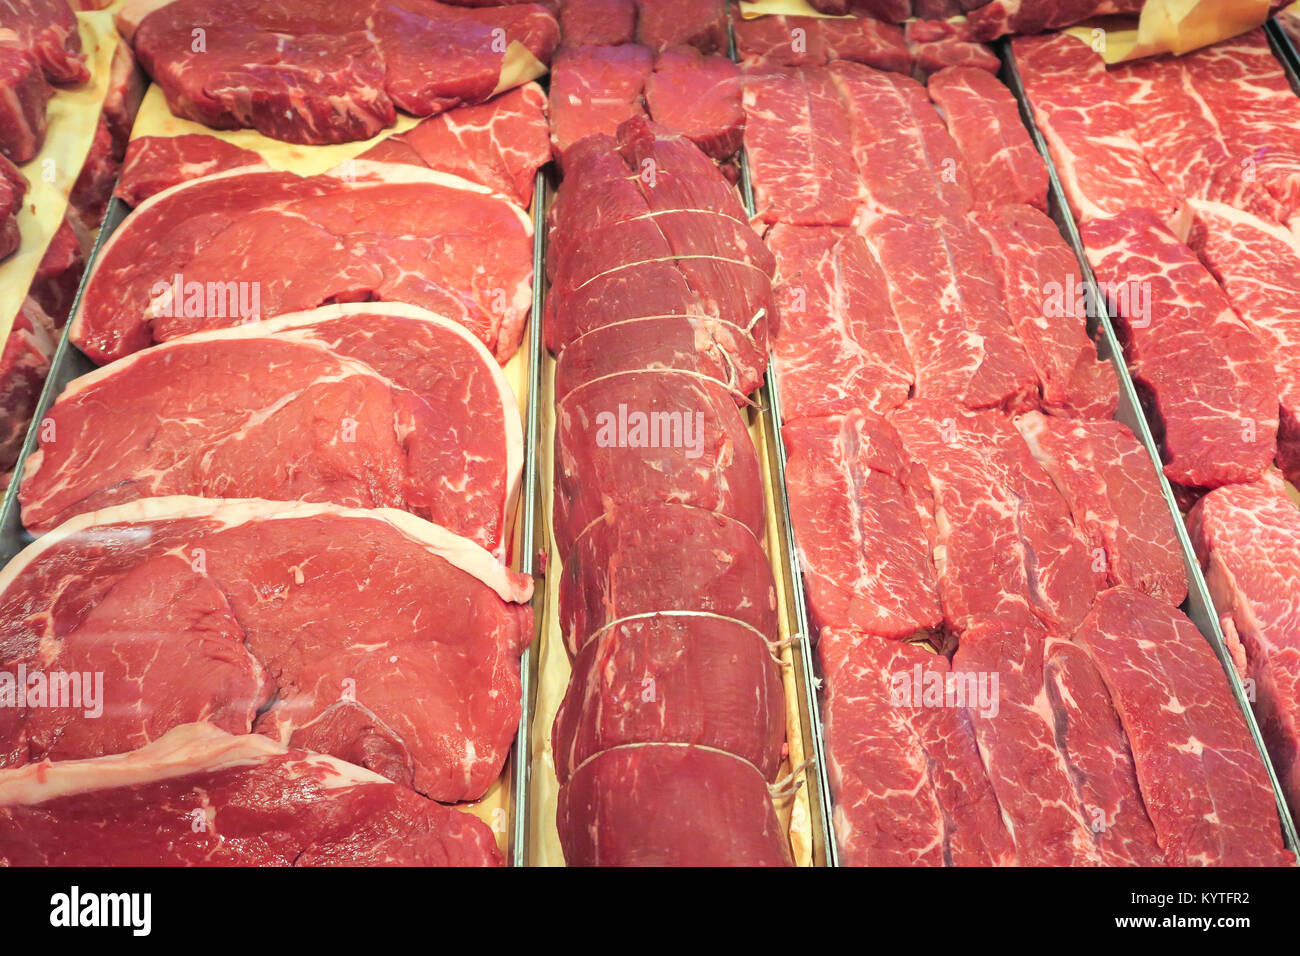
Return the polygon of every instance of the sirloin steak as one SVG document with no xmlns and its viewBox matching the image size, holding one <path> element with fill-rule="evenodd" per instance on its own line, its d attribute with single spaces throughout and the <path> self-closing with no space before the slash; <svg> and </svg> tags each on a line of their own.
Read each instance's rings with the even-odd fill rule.
<svg viewBox="0 0 1300 956">
<path fill-rule="evenodd" d="M 522 464 L 522 430 L 515 398 L 497 363 L 464 327 L 411 306 L 353 304 L 329 307 L 228 329 L 185 336 L 133 355 L 73 381 L 49 410 L 42 447 L 27 460 L 23 487 L 24 519 L 29 530 L 44 533 L 71 516 L 140 498 L 170 495 L 324 501 L 355 507 L 398 507 L 433 521 L 497 554 L 504 549 Z"/>
<path fill-rule="evenodd" d="M 365 865 L 498 866 L 503 863 L 490 829 L 475 816 L 439 805 L 364 768 L 298 748 L 290 749 L 261 735 L 230 735 L 205 723 L 180 725 L 152 743 L 128 754 L 0 771 L 0 866 L 361 866 Z M 199 814 L 207 826 L 194 826 Z"/>
<path fill-rule="evenodd" d="M 286 172 L 233 170 L 186 183 L 152 197 L 127 218 L 100 252 L 73 322 L 72 341 L 100 364 L 177 336 L 334 303 L 374 300 L 399 301 L 425 308 L 467 326 L 503 363 L 516 351 L 531 304 L 532 224 L 526 213 L 507 198 L 458 177 L 409 165 L 357 160 L 341 169 L 309 178 Z M 228 314 L 231 289 L 259 302 L 256 315 Z M 183 298 L 168 291 L 180 278 Z"/>
<path fill-rule="evenodd" d="M 236 734 L 257 731 L 286 743 L 343 758 L 443 802 L 477 799 L 498 777 L 520 715 L 519 655 L 531 637 L 531 583 L 470 541 L 405 513 L 311 504 L 175 497 L 146 499 L 78 516 L 26 548 L 0 572 L 0 667 L 11 676 L 49 671 L 103 673 L 102 715 L 92 720 L 83 709 L 30 705 L 0 708 L 0 766 L 118 754 L 150 743 L 178 724 L 203 721 Z"/>
</svg>

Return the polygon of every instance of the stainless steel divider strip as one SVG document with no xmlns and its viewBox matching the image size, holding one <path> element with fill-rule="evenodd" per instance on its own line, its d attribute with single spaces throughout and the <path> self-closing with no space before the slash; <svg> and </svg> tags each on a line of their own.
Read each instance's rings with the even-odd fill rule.
<svg viewBox="0 0 1300 956">
<path fill-rule="evenodd" d="M 1120 408 L 1117 417 L 1134 431 L 1150 457 L 1162 493 L 1173 520 L 1189 583 L 1187 613 L 1216 653 L 1267 771 L 1273 789 L 1285 844 L 1294 852 L 1300 853 L 1300 841 L 1249 701 L 1226 646 L 1218 615 L 1170 484 L 1163 472 L 1160 451 L 1142 407 L 1117 335 L 1087 256 L 1078 227 L 1070 210 L 1062 184 L 1042 131 L 1038 128 L 1009 42 L 1004 39 L 998 45 L 1006 83 L 1017 98 L 1022 118 L 1036 147 L 1048 166 L 1053 217 L 1074 251 L 1090 300 L 1090 325 L 1098 325 L 1120 384 Z"/>
<path fill-rule="evenodd" d="M 18 494 L 27 459 L 37 448 L 40 423 L 58 395 L 69 382 L 94 368 L 94 364 L 70 343 L 71 316 L 75 315 L 83 296 L 88 278 L 104 244 L 120 224 L 130 210 L 125 204 L 114 196 L 108 207 L 74 299 L 68 320 L 62 330 L 51 365 L 12 475 L 11 482 L 0 503 L 0 568 L 34 539 L 23 529 Z"/>
<path fill-rule="evenodd" d="M 770 349 L 765 381 L 758 393 L 759 404 L 768 422 L 774 455 L 773 486 L 780 508 L 777 520 L 789 585 L 788 598 L 792 607 L 798 636 L 796 652 L 800 672 L 798 676 L 803 699 L 800 703 L 801 719 L 813 763 L 809 770 L 816 784 L 810 796 L 815 838 L 819 838 L 826 866 L 839 867 L 838 848 L 833 821 L 833 802 L 827 766 L 824 726 L 820 712 L 817 673 L 812 646 L 814 637 L 809 624 L 800 561 L 795 540 L 786 487 L 787 458 L 781 428 L 779 381 Z M 738 156 L 742 195 L 746 210 L 751 219 L 757 214 L 746 149 L 742 146 Z M 734 32 L 729 22 L 729 56 L 734 61 L 738 60 Z"/>
<path fill-rule="evenodd" d="M 533 575 L 540 490 L 537 457 L 537 446 L 539 437 L 543 355 L 542 322 L 545 292 L 545 221 L 549 196 L 549 181 L 545 172 L 539 169 L 536 175 L 532 217 L 534 230 L 532 303 L 527 347 L 529 356 L 528 387 L 525 420 L 525 453 L 521 492 L 519 565 L 522 573 Z M 521 691 L 521 715 L 512 758 L 513 814 L 510 842 L 510 866 L 527 866 L 527 840 L 530 806 L 531 750 L 530 746 L 536 682 L 538 636 L 544 621 L 544 613 L 538 613 L 538 605 L 544 602 L 545 588 L 539 589 L 534 585 L 534 636 L 521 657 L 520 673 Z"/>
<path fill-rule="evenodd" d="M 1264 27 L 1273 51 L 1281 63 L 1292 87 L 1300 96 L 1300 53 L 1290 35 L 1283 30 L 1275 18 L 1271 18 Z"/>
</svg>

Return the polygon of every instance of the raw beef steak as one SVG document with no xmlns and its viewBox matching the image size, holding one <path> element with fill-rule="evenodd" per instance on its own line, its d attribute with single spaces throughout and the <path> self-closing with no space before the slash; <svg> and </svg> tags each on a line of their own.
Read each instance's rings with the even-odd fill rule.
<svg viewBox="0 0 1300 956">
<path fill-rule="evenodd" d="M 26 163 L 38 154 L 44 143 L 47 126 L 47 105 L 53 93 L 34 55 L 19 45 L 6 38 L 4 31 L 0 31 L 0 158 L 19 163 Z"/>
<path fill-rule="evenodd" d="M 490 828 L 470 814 L 444 807 L 359 766 L 298 748 L 290 749 L 259 735 L 230 735 L 205 723 L 181 725 L 140 750 L 117 756 L 0 771 L 0 865 L 23 866 L 498 866 L 503 863 Z"/>
<path fill-rule="evenodd" d="M 102 714 L 92 720 L 82 708 L 26 706 L 0 708 L 0 764 L 9 766 L 123 753 L 156 740 L 177 724 L 201 720 L 236 734 L 255 730 L 288 744 L 348 760 L 445 803 L 476 799 L 496 780 L 515 734 L 520 712 L 518 658 L 531 637 L 531 580 L 508 570 L 472 542 L 401 512 L 249 500 L 217 501 L 180 497 L 142 500 L 76 517 L 28 547 L 0 573 L 0 666 L 13 673 L 103 673 Z"/>
<path fill-rule="evenodd" d="M 561 42 L 564 47 L 573 47 L 626 44 L 635 40 L 636 18 L 636 0 L 563 0 L 560 14 Z"/>
<path fill-rule="evenodd" d="M 575 769 L 594 756 L 624 745 L 657 742 L 691 744 L 735 755 L 754 765 L 769 780 L 775 780 L 785 741 L 785 705 L 780 659 L 766 636 L 737 621 L 713 616 L 648 615 L 610 625 L 588 642 L 574 660 L 572 679 L 554 722 L 552 736 L 557 778 L 564 785 Z"/>
<path fill-rule="evenodd" d="M 617 622 L 653 616 L 705 616 L 736 621 L 773 642 L 778 636 L 775 584 L 760 540 L 745 526 L 718 513 L 679 504 L 659 503 L 613 509 L 583 529 L 565 560 L 559 589 L 559 620 L 571 658 L 579 655 L 591 640 Z M 680 574 L 681 561 L 691 561 L 692 573 L 688 576 Z"/>
<path fill-rule="evenodd" d="M 910 70 L 912 61 L 902 29 L 895 25 L 869 19 L 826 19 L 803 16 L 766 15 L 753 19 L 733 18 L 733 28 L 739 57 L 746 66 L 765 64 L 776 66 L 823 66 L 835 60 L 851 60 L 879 69 L 905 73 Z"/>
<path fill-rule="evenodd" d="M 517 43 L 545 64 L 558 41 L 558 25 L 544 7 L 533 4 L 468 9 L 425 0 L 366 0 L 349 4 L 318 0 L 276 0 L 250 8 L 237 0 L 172 0 L 133 22 L 120 22 L 143 66 L 161 87 L 174 114 L 219 129 L 252 128 L 268 136 L 297 143 L 318 144 L 367 139 L 395 121 L 395 107 L 418 116 L 429 116 L 457 106 L 487 101 L 505 79 L 506 52 Z M 196 49 L 196 31 L 203 45 Z"/>
<path fill-rule="evenodd" d="M 718 160 L 724 160 L 736 153 L 742 144 L 745 118 L 742 106 L 742 80 L 739 68 L 723 55 L 704 55 L 692 47 L 674 47 L 661 52 L 656 59 L 653 72 L 646 77 L 644 95 L 649 116 L 659 125 L 683 134 L 707 154 Z"/>
<path fill-rule="evenodd" d="M 16 464 L 58 343 L 58 333 L 53 320 L 33 297 L 28 297 L 20 307 L 0 354 L 0 482 L 7 488 L 10 474 Z"/>
<path fill-rule="evenodd" d="M 1258 482 L 1226 486 L 1203 497 L 1188 515 L 1189 528 L 1225 631 L 1244 644 L 1248 675 L 1255 685 L 1254 710 L 1279 779 L 1293 812 L 1300 810 L 1300 512 L 1277 476 L 1270 473 Z"/>
<path fill-rule="evenodd" d="M 1064 414 L 1101 419 L 1110 417 L 1118 406 L 1119 385 L 1111 362 L 1098 358 L 1096 346 L 1088 334 L 1088 310 L 1077 259 L 1052 221 L 1036 209 L 1024 204 L 991 206 L 977 210 L 971 218 L 989 244 L 1002 282 L 1006 312 L 1037 373 L 1042 407 Z"/>
<path fill-rule="evenodd" d="M 1100 672 L 1130 743 L 1146 808 L 1169 865 L 1293 865 L 1294 856 L 1282 848 L 1275 800 L 1265 768 L 1215 655 L 1200 633 L 1181 612 L 1131 588 L 1114 588 L 1102 594 L 1072 639 L 1087 651 Z"/>
<path fill-rule="evenodd" d="M 782 431 L 787 451 L 787 490 L 812 623 L 817 632 L 826 627 L 849 628 L 880 637 L 905 639 L 920 631 L 937 629 L 943 621 L 928 535 L 916 489 L 909 487 L 909 463 L 896 432 L 886 420 L 868 412 L 856 411 L 841 415 L 802 419 L 785 425 Z"/>
<path fill-rule="evenodd" d="M 782 322 L 774 350 L 781 383 L 781 413 L 786 424 L 802 417 L 848 412 L 859 407 L 882 415 L 907 401 L 914 377 L 912 360 L 890 303 L 884 271 L 869 246 L 852 230 L 833 227 L 800 227 L 777 224 L 768 233 L 767 242 L 778 262 L 777 300 Z"/>
<path fill-rule="evenodd" d="M 0 153 L 0 262 L 17 250 L 21 243 L 21 234 L 18 219 L 22 209 L 23 200 L 29 185 L 23 173 L 9 160 Z"/>
<path fill-rule="evenodd" d="M 379 299 L 419 305 L 467 326 L 504 362 L 516 351 L 531 304 L 532 228 L 528 214 L 504 197 L 454 176 L 408 165 L 356 160 L 348 169 L 306 178 L 285 172 L 235 170 L 187 183 L 151 198 L 128 217 L 101 250 L 74 320 L 73 339 L 94 360 L 103 363 L 176 336 L 333 303 Z M 203 291 L 225 290 L 233 283 L 260 300 L 258 316 L 211 315 L 203 302 L 164 310 L 182 315 L 158 315 L 154 304 L 176 278 Z"/>
<path fill-rule="evenodd" d="M 964 167 L 969 172 L 972 192 L 977 204 L 989 206 L 1019 203 L 1028 204 L 1047 212 L 1048 173 L 1044 161 L 1035 148 L 1021 119 L 1017 103 L 1012 92 L 987 70 L 969 67 L 950 67 L 932 75 L 927 84 L 928 94 L 942 116 L 949 132 L 959 148 Z"/>
<path fill-rule="evenodd" d="M 726 53 L 728 44 L 726 0 L 637 0 L 637 42 L 659 51 L 680 45 L 691 45 L 705 53 Z"/>
<path fill-rule="evenodd" d="M 605 751 L 578 767 L 559 793 L 557 828 L 568 866 L 792 866 L 786 835 L 777 816 L 763 775 L 746 760 L 717 750 L 673 743 L 635 744 Z"/>
<path fill-rule="evenodd" d="M 622 122 L 635 116 L 645 116 L 642 94 L 654 60 L 651 50 L 637 45 L 567 48 L 557 54 L 551 79 L 551 139 L 556 157 L 562 161 L 571 146 L 587 136 L 600 133 L 613 135 Z"/>
<path fill-rule="evenodd" d="M 35 56 L 48 81 L 58 85 L 80 85 L 90 78 L 77 21 L 72 5 L 66 0 L 0 0 L 0 26 L 14 32 L 17 44 Z"/>
<path fill-rule="evenodd" d="M 737 519 L 757 536 L 764 533 L 764 497 L 758 459 L 744 421 L 730 393 L 716 382 L 682 371 L 632 371 L 595 380 L 569 393 L 556 409 L 554 533 L 560 556 L 567 556 L 576 538 L 588 524 L 616 505 L 669 502 L 693 505 Z"/>
<path fill-rule="evenodd" d="M 431 520 L 495 553 L 504 551 L 522 464 L 522 431 L 513 391 L 491 355 L 465 328 L 413 307 L 359 305 L 329 307 L 229 329 L 181 337 L 114 363 L 72 382 L 47 413 L 46 441 L 27 461 L 22 494 L 25 522 L 30 531 L 46 532 L 74 515 L 142 498 L 172 495 L 318 501 L 354 507 L 397 507 Z"/>
<path fill-rule="evenodd" d="M 1275 456 L 1278 424 L 1278 392 L 1273 365 L 1263 342 L 1235 312 L 1214 279 L 1194 255 L 1146 209 L 1136 209 L 1118 216 L 1085 223 L 1082 231 L 1090 261 L 1105 291 L 1122 337 L 1128 363 L 1156 418 L 1158 437 L 1163 443 L 1164 471 L 1170 480 L 1189 487 L 1211 487 L 1258 478 Z"/>
<path fill-rule="evenodd" d="M 947 658 L 914 644 L 891 641 L 853 631 L 830 628 L 821 633 L 817 648 L 826 685 L 822 699 L 831 783 L 835 799 L 834 821 L 842 862 L 851 866 L 1003 866 L 1012 862 L 1014 850 L 983 766 L 969 716 L 963 709 L 934 706 L 912 694 L 898 699 L 899 687 L 912 688 L 915 676 L 945 682 L 950 669 Z"/>
<path fill-rule="evenodd" d="M 130 141 L 114 195 L 133 207 L 139 205 L 147 198 L 181 183 L 218 173 L 241 168 L 268 169 L 260 154 L 234 145 L 217 137 L 204 134 L 183 134 L 178 136 L 141 136 Z"/>
<path fill-rule="evenodd" d="M 1028 609 L 1050 628 L 1073 627 L 1087 611 L 1097 588 L 1085 541 L 1075 527 L 1066 503 L 1010 421 L 997 410 L 970 412 L 954 405 L 916 400 L 890 416 L 908 452 L 926 472 L 937 522 L 934 552 L 946 624 L 960 632 L 978 621 Z"/>
<path fill-rule="evenodd" d="M 1091 545 L 1091 561 L 1103 584 L 1130 586 L 1177 607 L 1187 596 L 1186 572 L 1173 521 L 1148 454 L 1126 426 L 1116 421 L 1086 421 L 1046 416 L 1035 411 L 1015 421 L 1036 460 L 1044 467 L 1068 503 L 1076 525 Z"/>
</svg>

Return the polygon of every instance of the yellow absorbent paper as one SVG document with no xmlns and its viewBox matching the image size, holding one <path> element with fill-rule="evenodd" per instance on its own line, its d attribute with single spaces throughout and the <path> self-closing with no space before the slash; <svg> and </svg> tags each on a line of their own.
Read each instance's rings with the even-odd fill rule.
<svg viewBox="0 0 1300 956">
<path fill-rule="evenodd" d="M 78 12 L 82 46 L 92 78 L 80 87 L 56 90 L 47 107 L 48 128 L 41 153 L 20 167 L 29 185 L 19 217 L 20 244 L 17 252 L 0 263 L 0 348 L 7 340 L 17 313 L 28 293 L 46 249 L 65 216 L 69 195 L 83 166 L 96 131 L 108 89 L 112 59 L 119 40 L 112 23 L 112 11 Z"/>
<path fill-rule="evenodd" d="M 1092 46 L 1108 64 L 1167 53 L 1183 54 L 1238 35 L 1262 25 L 1269 16 L 1269 0 L 1147 0 L 1136 24 L 1129 18 L 1105 18 L 1088 22 L 1064 31 L 1078 37 Z"/>
</svg>

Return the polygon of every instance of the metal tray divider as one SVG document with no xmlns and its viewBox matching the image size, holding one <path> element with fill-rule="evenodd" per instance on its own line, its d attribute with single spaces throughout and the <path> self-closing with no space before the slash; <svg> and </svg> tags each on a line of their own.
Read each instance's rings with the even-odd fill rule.
<svg viewBox="0 0 1300 956">
<path fill-rule="evenodd" d="M 532 216 L 534 232 L 533 253 L 533 283 L 528 342 L 528 394 L 525 416 L 525 452 L 521 491 L 519 562 L 521 572 L 531 576 L 534 570 L 540 490 L 537 457 L 537 444 L 539 439 L 543 356 L 542 321 L 545 297 L 546 215 L 549 197 L 549 178 L 543 169 L 536 173 Z M 531 741 L 540 630 L 544 625 L 545 588 L 538 589 L 534 581 L 534 634 L 520 661 L 521 715 L 512 755 L 513 816 L 509 841 L 509 864 L 514 867 L 527 867 L 528 822 L 530 813 Z"/>
<path fill-rule="evenodd" d="M 1300 53 L 1290 35 L 1280 26 L 1275 18 L 1270 18 L 1265 27 L 1265 31 L 1275 55 L 1282 65 L 1292 88 L 1300 96 Z"/>
<path fill-rule="evenodd" d="M 757 394 L 757 400 L 770 432 L 772 448 L 771 463 L 773 489 L 779 505 L 777 523 L 783 555 L 772 556 L 774 560 L 784 559 L 787 573 L 787 603 L 792 612 L 797 648 L 794 658 L 798 667 L 797 679 L 803 695 L 799 704 L 807 754 L 811 754 L 812 764 L 807 771 L 816 782 L 810 793 L 811 812 L 814 828 L 814 860 L 819 841 L 826 866 L 840 866 L 833 817 L 833 802 L 827 765 L 824 726 L 820 710 L 818 693 L 820 680 L 816 669 L 799 556 L 790 511 L 786 481 L 787 457 L 781 427 L 779 381 L 770 348 L 764 383 Z M 746 149 L 742 146 L 738 158 L 741 191 L 746 210 L 751 219 L 756 215 L 756 206 Z M 734 32 L 729 21 L 729 56 L 734 61 L 738 61 Z"/>
<path fill-rule="evenodd" d="M 130 210 L 124 202 L 114 196 L 107 207 L 104 220 L 98 232 L 57 346 L 31 422 L 12 474 L 11 482 L 0 503 L 0 568 L 6 564 L 33 539 L 22 526 L 18 494 L 27 459 L 37 449 L 40 424 L 54 401 L 68 383 L 94 368 L 94 364 L 70 343 L 71 321 L 78 309 L 90 275 L 103 247 Z"/>
<path fill-rule="evenodd" d="M 1219 618 L 1178 505 L 1163 469 L 1160 452 L 1127 365 L 1123 350 L 1093 272 L 1059 176 L 1042 131 L 1038 128 L 1009 42 L 1004 39 L 997 43 L 1005 81 L 1016 97 L 1022 117 L 1034 143 L 1048 166 L 1052 215 L 1074 252 L 1089 299 L 1090 332 L 1095 324 L 1101 330 L 1104 349 L 1116 370 L 1120 391 L 1120 404 L 1117 418 L 1133 430 L 1147 452 L 1174 525 L 1189 583 L 1187 603 L 1188 615 L 1209 643 L 1221 664 L 1250 733 L 1264 763 L 1274 794 L 1285 844 L 1291 850 L 1300 854 L 1300 840 L 1250 703 L 1226 645 Z"/>
</svg>

